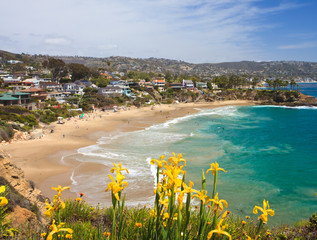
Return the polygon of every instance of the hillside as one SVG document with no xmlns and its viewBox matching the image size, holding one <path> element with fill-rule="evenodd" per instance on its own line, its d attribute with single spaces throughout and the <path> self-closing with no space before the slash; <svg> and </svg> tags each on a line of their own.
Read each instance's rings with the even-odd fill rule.
<svg viewBox="0 0 317 240">
<path fill-rule="evenodd" d="M 317 62 L 286 61 L 257 62 L 253 61 L 230 62 L 220 63 L 207 63 L 195 64 L 182 61 L 159 58 L 149 58 L 145 59 L 114 56 L 103 58 L 72 56 L 59 56 L 37 55 L 16 54 L 0 51 L 0 56 L 4 60 L 8 60 L 10 58 L 19 60 L 29 58 L 29 62 L 42 62 L 50 57 L 52 57 L 60 59 L 67 63 L 78 63 L 86 65 L 90 67 L 103 68 L 111 68 L 114 70 L 126 72 L 129 71 L 139 71 L 161 73 L 165 73 L 169 72 L 173 74 L 196 75 L 202 78 L 208 78 L 219 75 L 228 74 L 241 74 L 253 75 L 265 78 L 273 77 L 288 78 L 292 78 L 298 81 L 317 81 Z"/>
</svg>

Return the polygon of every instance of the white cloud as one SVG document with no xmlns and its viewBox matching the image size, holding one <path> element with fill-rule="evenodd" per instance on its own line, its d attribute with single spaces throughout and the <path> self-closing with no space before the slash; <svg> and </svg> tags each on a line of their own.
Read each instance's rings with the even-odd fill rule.
<svg viewBox="0 0 317 240">
<path fill-rule="evenodd" d="M 299 49 L 312 48 L 317 46 L 317 43 L 315 42 L 302 42 L 304 43 L 300 43 L 291 45 L 278 46 L 280 47 L 277 48 L 285 50 L 294 49 Z"/>
<path fill-rule="evenodd" d="M 51 38 L 46 38 L 44 41 L 45 43 L 55 45 L 67 45 L 71 44 L 71 41 L 69 39 L 61 37 L 49 37 Z"/>
</svg>

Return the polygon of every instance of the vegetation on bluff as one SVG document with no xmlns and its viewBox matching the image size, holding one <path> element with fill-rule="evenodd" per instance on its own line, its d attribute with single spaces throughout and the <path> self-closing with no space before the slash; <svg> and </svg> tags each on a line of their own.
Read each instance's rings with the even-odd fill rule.
<svg viewBox="0 0 317 240">
<path fill-rule="evenodd" d="M 152 159 L 151 164 L 157 165 L 157 185 L 154 191 L 155 199 L 153 205 L 135 208 L 126 208 L 123 192 L 128 185 L 124 175 L 129 173 L 128 169 L 122 167 L 120 163 L 110 170 L 115 175 L 109 175 L 110 181 L 105 191 L 111 191 L 112 207 L 104 209 L 97 206 L 89 205 L 84 199 L 86 194 L 80 193 L 78 198 L 64 201 L 62 197 L 63 191 L 69 190 L 69 187 L 52 187 L 56 192 L 52 202 L 46 201 L 46 210 L 45 214 L 49 220 L 49 224 L 36 226 L 22 226 L 17 229 L 11 228 L 9 220 L 5 220 L 7 200 L 5 196 L 5 186 L 0 188 L 1 197 L 0 226 L 2 230 L 1 235 L 5 237 L 11 235 L 15 239 L 78 239 L 185 239 L 310 239 L 317 239 L 317 218 L 315 213 L 309 221 L 303 222 L 293 227 L 282 227 L 269 229 L 266 224 L 270 217 L 274 217 L 275 211 L 270 208 L 269 201 L 265 200 L 260 206 L 252 206 L 255 216 L 246 216 L 242 218 L 232 215 L 227 209 L 231 204 L 220 198 L 217 189 L 217 179 L 220 171 L 227 172 L 216 162 L 211 164 L 209 169 L 202 172 L 201 190 L 194 189 L 193 183 L 186 180 L 186 172 L 184 168 L 186 161 L 180 153 L 177 157 L 174 153 L 167 161 L 163 155 L 158 159 Z M 204 186 L 211 172 L 212 176 L 213 188 L 210 196 Z"/>
</svg>

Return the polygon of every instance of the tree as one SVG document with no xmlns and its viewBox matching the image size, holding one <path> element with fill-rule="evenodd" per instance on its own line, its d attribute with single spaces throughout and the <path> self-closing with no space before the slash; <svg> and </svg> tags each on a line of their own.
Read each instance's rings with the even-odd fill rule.
<svg viewBox="0 0 317 240">
<path fill-rule="evenodd" d="M 104 78 L 98 77 L 100 78 L 92 78 L 91 81 L 92 82 L 97 86 L 101 88 L 105 87 L 109 84 L 110 80 Z"/>
<path fill-rule="evenodd" d="M 211 90 L 213 89 L 212 84 L 209 80 L 207 83 L 207 87 L 210 91 Z"/>
<path fill-rule="evenodd" d="M 90 76 L 94 78 L 98 78 L 100 75 L 100 71 L 99 73 L 98 69 L 94 68 L 90 68 Z"/>
<path fill-rule="evenodd" d="M 273 86 L 273 81 L 268 79 L 267 78 L 266 82 L 269 88 L 271 89 Z"/>
<path fill-rule="evenodd" d="M 167 71 L 165 75 L 165 77 L 166 81 L 170 83 L 171 81 L 172 83 L 173 77 L 170 71 Z"/>
<path fill-rule="evenodd" d="M 72 79 L 73 81 L 82 79 L 88 77 L 89 77 L 90 73 L 90 69 L 84 65 L 82 64 L 74 63 L 72 63 L 68 65 L 69 70 L 72 75 Z"/>
<path fill-rule="evenodd" d="M 260 81 L 258 77 L 254 77 L 253 79 L 252 77 L 252 82 L 251 82 L 253 90 L 255 88 Z"/>
<path fill-rule="evenodd" d="M 212 83 L 213 82 L 220 88 L 226 89 L 230 87 L 229 81 L 227 77 L 224 75 L 220 76 L 217 76 L 212 79 Z"/>
<path fill-rule="evenodd" d="M 294 90 L 296 86 L 298 88 L 299 85 L 292 79 L 290 83 L 290 89 L 293 90 Z"/>
<path fill-rule="evenodd" d="M 55 81 L 59 82 L 61 78 L 65 77 L 67 74 L 68 73 L 66 65 L 64 61 L 60 59 L 50 58 L 49 58 L 47 64 L 45 61 L 41 64 L 44 66 L 45 64 L 51 70 L 52 74 L 52 80 Z"/>
<path fill-rule="evenodd" d="M 13 72 L 24 71 L 26 70 L 25 65 L 22 63 L 17 63 L 12 66 L 12 70 Z"/>
</svg>

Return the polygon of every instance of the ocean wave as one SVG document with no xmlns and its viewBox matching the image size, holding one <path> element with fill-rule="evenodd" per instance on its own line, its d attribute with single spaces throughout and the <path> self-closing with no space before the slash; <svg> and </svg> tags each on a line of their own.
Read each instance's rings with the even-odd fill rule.
<svg viewBox="0 0 317 240">
<path fill-rule="evenodd" d="M 106 159 L 123 159 L 129 157 L 126 155 L 121 153 L 113 152 L 108 152 L 110 151 L 104 152 L 99 152 L 83 151 L 79 151 L 79 155 L 80 154 L 84 156 L 98 157 Z"/>
<path fill-rule="evenodd" d="M 258 106 L 252 106 L 255 108 L 280 108 L 295 109 L 302 109 L 313 110 L 317 110 L 317 107 L 313 106 L 284 106 L 268 105 L 262 105 Z"/>
<path fill-rule="evenodd" d="M 162 129 L 170 127 L 171 125 L 175 125 L 179 123 L 194 119 L 198 117 L 205 116 L 210 116 L 215 115 L 233 117 L 243 117 L 247 116 L 245 114 L 238 111 L 240 107 L 236 106 L 224 106 L 226 107 L 222 107 L 210 109 L 203 109 L 205 110 L 200 109 L 200 112 L 194 114 L 190 114 L 183 117 L 176 118 L 168 121 L 167 122 L 151 126 L 144 130 Z"/>
</svg>

